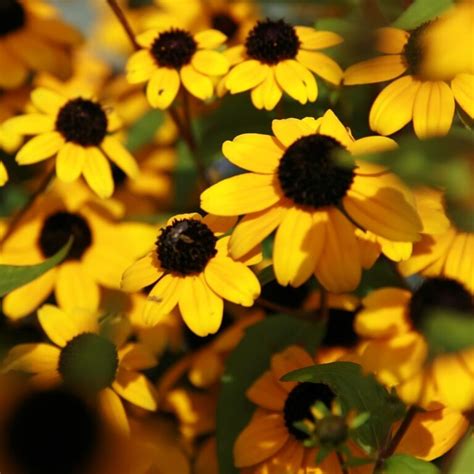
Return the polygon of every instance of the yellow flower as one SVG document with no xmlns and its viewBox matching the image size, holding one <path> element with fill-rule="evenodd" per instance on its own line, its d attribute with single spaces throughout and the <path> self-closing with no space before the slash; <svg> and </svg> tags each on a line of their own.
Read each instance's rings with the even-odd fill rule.
<svg viewBox="0 0 474 474">
<path fill-rule="evenodd" d="M 127 269 L 122 278 L 122 290 L 133 292 L 154 284 L 143 311 L 144 323 L 154 325 L 177 305 L 187 326 L 200 337 L 217 332 L 221 324 L 223 313 L 223 299 L 245 306 L 251 306 L 260 293 L 260 286 L 255 274 L 246 266 L 260 262 L 261 256 L 257 249 L 252 249 L 239 261 L 233 260 L 228 254 L 227 248 L 229 237 L 217 237 L 225 234 L 236 220 L 217 218 L 209 215 L 203 218 L 198 213 L 173 216 L 161 231 L 156 241 L 156 248 Z"/>
<path fill-rule="evenodd" d="M 81 36 L 78 31 L 58 19 L 54 8 L 41 0 L 3 0 L 0 9 L 0 68 L 2 72 L 0 76 L 0 87 L 9 89 L 18 87 L 25 82 L 32 71 L 47 71 L 65 79 L 70 73 L 70 67 L 69 50 L 81 41 Z"/>
<path fill-rule="evenodd" d="M 18 371 L 33 374 L 33 383 L 39 386 L 54 386 L 62 383 L 75 390 L 97 394 L 105 415 L 111 417 L 126 433 L 129 429 L 126 412 L 119 397 L 146 410 L 154 411 L 157 407 L 156 396 L 153 386 L 139 370 L 154 367 L 157 363 L 156 359 L 144 346 L 125 342 L 126 338 L 117 337 L 100 327 L 96 313 L 86 310 L 74 309 L 66 312 L 53 305 L 44 305 L 38 311 L 38 319 L 42 328 L 52 343 L 30 343 L 15 345 L 9 352 L 3 364 L 3 372 Z M 121 335 L 121 331 L 114 333 Z"/>
<path fill-rule="evenodd" d="M 244 44 L 229 49 L 226 53 L 233 67 L 223 80 L 223 92 L 229 90 L 231 94 L 251 90 L 251 98 L 255 108 L 271 110 L 280 102 L 283 91 L 302 104 L 315 101 L 318 94 L 317 84 L 312 72 L 333 84 L 339 84 L 342 77 L 342 71 L 336 62 L 318 50 L 339 44 L 343 41 L 339 35 L 325 31 L 317 31 L 309 27 L 298 26 L 294 27 L 282 20 L 274 21 L 268 19 L 257 23 L 247 36 Z"/>
<path fill-rule="evenodd" d="M 192 35 L 186 30 L 178 28 L 170 28 L 163 30 L 155 29 L 146 31 L 137 37 L 137 41 L 143 48 L 133 54 L 127 62 L 127 78 L 130 83 L 134 84 L 147 82 L 146 94 L 149 102 L 152 107 L 163 109 L 168 108 L 177 96 L 181 83 L 194 96 L 202 100 L 209 100 L 214 95 L 214 84 L 212 78 L 225 74 L 229 67 L 229 62 L 222 53 L 214 50 L 225 42 L 226 38 L 224 34 L 216 30 L 208 30 Z"/>
<path fill-rule="evenodd" d="M 56 155 L 56 174 L 60 180 L 69 183 L 78 179 L 82 174 L 89 185 L 99 196 L 104 198 L 112 195 L 114 187 L 110 165 L 108 159 L 112 161 L 128 175 L 132 177 L 138 175 L 138 168 L 134 159 L 126 149 L 111 133 L 116 131 L 120 126 L 119 118 L 111 111 L 89 97 L 80 95 L 67 98 L 51 90 L 44 88 L 36 88 L 31 95 L 31 99 L 38 112 L 15 117 L 5 122 L 4 126 L 13 132 L 23 135 L 36 135 L 19 150 L 15 160 L 21 165 L 33 164 Z"/>
<path fill-rule="evenodd" d="M 346 150 L 352 155 L 393 148 L 396 143 L 384 137 L 374 136 L 355 140 L 330 109 L 320 118 L 273 120 L 272 127 L 274 135 L 245 134 L 223 144 L 223 154 L 234 164 L 250 172 L 222 180 L 201 194 L 201 207 L 208 212 L 218 215 L 234 216 L 246 214 L 233 231 L 229 249 L 234 258 L 239 258 L 277 229 L 273 249 L 274 268 L 278 282 L 283 285 L 300 286 L 314 273 L 323 286 L 333 292 L 350 291 L 357 287 L 361 276 L 361 260 L 353 223 L 382 237 L 396 241 L 417 241 L 421 227 L 411 192 L 392 174 L 382 167 L 358 161 L 353 164 L 340 164 L 334 154 Z"/>
<path fill-rule="evenodd" d="M 101 201 L 93 197 L 87 187 L 78 183 L 65 185 L 58 182 L 49 192 L 39 197 L 31 208 L 17 224 L 13 232 L 4 243 L 0 256 L 1 264 L 25 265 L 36 264 L 53 255 L 73 236 L 74 241 L 67 257 L 63 262 L 37 279 L 9 293 L 3 300 L 3 312 L 12 319 L 22 318 L 32 312 L 54 291 L 57 302 L 64 309 L 79 307 L 96 310 L 100 303 L 100 287 L 119 288 L 121 274 L 138 256 L 143 255 L 147 248 L 144 244 L 154 230 L 149 225 L 130 222 L 124 223 L 117 223 L 117 203 Z"/>
<path fill-rule="evenodd" d="M 369 121 L 371 129 L 383 135 L 393 134 L 413 120 L 413 125 L 416 135 L 421 138 L 447 134 L 451 126 L 454 114 L 456 101 L 470 117 L 474 117 L 474 99 L 472 93 L 474 86 L 474 70 L 470 68 L 441 78 L 429 70 L 428 59 L 425 54 L 430 42 L 439 41 L 436 35 L 427 34 L 436 21 L 421 26 L 410 32 L 395 28 L 388 27 L 377 30 L 376 49 L 385 55 L 364 61 L 351 66 L 345 71 L 344 80 L 345 85 L 364 84 L 395 80 L 381 91 L 373 104 L 370 112 Z M 471 47 L 469 41 L 465 43 L 452 36 L 449 45 L 449 50 L 460 49 L 471 55 Z"/>
</svg>

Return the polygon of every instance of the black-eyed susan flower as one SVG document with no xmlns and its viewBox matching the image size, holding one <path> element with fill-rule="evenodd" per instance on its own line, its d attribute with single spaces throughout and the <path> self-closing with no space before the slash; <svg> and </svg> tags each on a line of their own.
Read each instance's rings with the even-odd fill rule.
<svg viewBox="0 0 474 474">
<path fill-rule="evenodd" d="M 0 79 L 0 87 L 7 88 L 16 88 L 25 82 L 32 71 L 47 71 L 65 79 L 70 74 L 71 66 L 69 53 L 71 48 L 80 43 L 81 39 L 79 32 L 58 18 L 54 8 L 41 0 L 2 0 L 0 7 L 0 69 L 2 73 Z"/>
<path fill-rule="evenodd" d="M 156 241 L 156 248 L 125 271 L 122 280 L 122 289 L 126 291 L 137 291 L 149 285 L 154 285 L 149 294 L 143 313 L 144 322 L 151 325 L 155 324 L 178 305 L 184 321 L 189 328 L 199 336 L 207 336 L 218 331 L 223 317 L 223 299 L 245 306 L 251 306 L 260 293 L 260 286 L 255 274 L 246 266 L 260 262 L 261 256 L 258 250 L 252 249 L 239 261 L 233 259 L 229 256 L 227 248 L 229 237 L 221 237 L 234 223 L 235 219 L 222 219 L 210 215 L 203 218 L 198 213 L 173 216 L 161 230 Z"/>
<path fill-rule="evenodd" d="M 358 161 L 349 165 L 338 162 L 334 154 L 346 150 L 353 155 L 366 152 L 393 148 L 396 144 L 385 137 L 373 136 L 355 140 L 330 109 L 320 118 L 273 120 L 272 127 L 274 135 L 245 134 L 223 144 L 223 153 L 233 163 L 249 172 L 223 180 L 201 194 L 201 208 L 216 215 L 231 216 L 245 215 L 236 227 L 230 240 L 229 251 L 235 258 L 239 258 L 277 229 L 273 249 L 274 268 L 278 282 L 283 285 L 300 286 L 314 273 L 323 286 L 333 292 L 350 291 L 357 287 L 361 274 L 361 260 L 353 222 L 365 229 L 390 240 L 410 242 L 418 240 L 421 225 L 411 193 L 395 176 L 382 167 Z"/>
<path fill-rule="evenodd" d="M 223 93 L 227 90 L 232 94 L 250 90 L 253 104 L 258 109 L 272 110 L 280 100 L 284 92 L 302 104 L 317 100 L 318 88 L 313 73 L 333 84 L 339 84 L 342 78 L 342 71 L 336 62 L 318 50 L 339 44 L 343 38 L 332 32 L 315 30 L 309 27 L 293 26 L 282 20 L 275 21 L 268 19 L 258 22 L 248 34 L 244 44 L 229 49 L 226 54 L 233 66 L 223 80 Z"/>
<path fill-rule="evenodd" d="M 9 352 L 3 364 L 3 372 L 18 371 L 32 374 L 34 384 L 41 386 L 54 386 L 63 384 L 79 392 L 97 394 L 105 414 L 119 422 L 126 433 L 129 429 L 127 415 L 119 397 L 146 410 L 154 411 L 157 407 L 156 395 L 152 384 L 139 371 L 156 365 L 156 359 L 144 346 L 125 342 L 122 331 L 107 331 L 100 328 L 97 313 L 86 310 L 74 309 L 66 312 L 53 305 L 44 305 L 38 311 L 38 319 L 42 328 L 52 343 L 30 343 L 15 345 Z"/>
<path fill-rule="evenodd" d="M 426 23 L 409 32 L 391 27 L 382 28 L 376 31 L 376 49 L 384 55 L 355 64 L 346 69 L 343 82 L 347 85 L 374 83 L 393 80 L 376 98 L 369 115 L 369 122 L 371 129 L 383 135 L 393 134 L 412 121 L 416 135 L 421 138 L 447 134 L 451 127 L 455 109 L 455 101 L 472 118 L 474 114 L 472 91 L 474 87 L 474 71 L 471 64 L 466 70 L 441 74 L 432 70 L 424 52 L 429 48 L 428 42 L 439 41 L 437 35 L 426 35 L 432 24 Z M 450 49 L 466 50 L 465 56 L 471 55 L 469 42 L 458 42 L 453 36 Z"/>
<path fill-rule="evenodd" d="M 30 96 L 34 106 L 39 111 L 10 119 L 3 125 L 13 132 L 27 136 L 36 135 L 23 146 L 16 155 L 16 161 L 21 165 L 33 164 L 56 156 L 56 174 L 60 180 L 69 183 L 78 179 L 82 174 L 89 185 L 100 197 L 106 198 L 112 195 L 114 186 L 109 159 L 130 176 L 137 176 L 138 168 L 134 159 L 117 138 L 112 135 L 120 126 L 120 122 L 116 114 L 88 96 L 75 95 L 67 98 L 47 88 L 36 88 Z"/>
<path fill-rule="evenodd" d="M 147 239 L 154 234 L 154 228 L 148 225 L 130 222 L 126 223 L 119 223 L 117 217 L 121 210 L 117 203 L 112 201 L 106 202 L 95 198 L 85 186 L 77 183 L 67 185 L 57 182 L 50 191 L 39 197 L 28 211 L 18 222 L 14 230 L 4 243 L 0 255 L 1 264 L 24 265 L 36 264 L 53 255 L 62 248 L 71 236 L 75 239 L 66 258 L 61 264 L 47 272 L 37 279 L 9 293 L 3 300 L 3 311 L 9 318 L 16 319 L 27 315 L 33 311 L 54 291 L 56 300 L 61 307 L 68 309 L 75 307 L 96 310 L 100 302 L 100 287 L 119 288 L 122 273 L 133 261 L 147 250 Z"/>
<path fill-rule="evenodd" d="M 228 71 L 229 63 L 226 57 L 220 52 L 215 50 L 225 42 L 226 38 L 224 34 L 216 30 L 207 30 L 193 35 L 185 29 L 176 28 L 148 30 L 137 37 L 137 43 L 144 48 L 132 54 L 127 63 L 127 79 L 131 84 L 147 83 L 147 98 L 151 106 L 156 108 L 165 109 L 169 107 L 176 97 L 181 85 L 194 96 L 202 100 L 209 100 L 214 95 L 214 87 L 213 78 L 224 75 Z"/>
</svg>

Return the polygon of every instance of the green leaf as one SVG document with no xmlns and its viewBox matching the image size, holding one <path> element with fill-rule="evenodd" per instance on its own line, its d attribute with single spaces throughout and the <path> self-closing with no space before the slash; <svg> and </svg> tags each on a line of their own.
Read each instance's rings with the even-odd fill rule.
<svg viewBox="0 0 474 474">
<path fill-rule="evenodd" d="M 162 124 L 165 116 L 161 110 L 153 109 L 144 114 L 141 118 L 137 120 L 131 128 L 127 138 L 126 147 L 131 151 L 135 151 L 147 144 L 151 143 L 157 130 Z"/>
<path fill-rule="evenodd" d="M 439 469 L 433 464 L 405 454 L 395 454 L 386 461 L 385 462 L 382 471 L 383 474 L 436 474 L 440 473 Z"/>
<path fill-rule="evenodd" d="M 437 17 L 453 4 L 453 0 L 415 0 L 400 16 L 393 24 L 394 27 L 401 28 L 407 30 L 411 30 L 416 28 L 422 24 Z"/>
<path fill-rule="evenodd" d="M 67 255 L 72 245 L 73 240 L 72 236 L 67 243 L 55 254 L 40 264 L 25 266 L 0 265 L 0 297 L 36 279 L 60 263 Z"/>
<path fill-rule="evenodd" d="M 309 353 L 314 353 L 322 338 L 323 330 L 321 325 L 283 315 L 269 316 L 264 320 L 247 329 L 245 336 L 227 360 L 225 372 L 222 378 L 217 410 L 217 447 L 220 472 L 228 474 L 237 474 L 238 470 L 234 467 L 232 454 L 234 443 L 238 435 L 247 424 L 253 412 L 256 407 L 245 397 L 245 392 L 251 385 L 264 371 L 269 369 L 271 356 L 293 344 L 299 344 L 306 348 Z"/>
<path fill-rule="evenodd" d="M 466 435 L 463 442 L 460 445 L 457 450 L 456 455 L 449 470 L 449 474 L 465 474 L 471 472 L 474 465 L 474 444 L 472 434 L 472 429 Z"/>
<path fill-rule="evenodd" d="M 316 365 L 291 372 L 283 377 L 283 380 L 304 382 L 323 383 L 329 385 L 340 401 L 344 414 L 354 409 L 358 413 L 370 412 L 370 417 L 365 423 L 355 430 L 355 439 L 363 446 L 368 446 L 378 450 L 382 445 L 393 423 L 404 415 L 404 406 L 400 401 L 388 393 L 386 389 L 371 375 L 365 375 L 359 365 L 351 362 L 335 362 L 327 364 Z"/>
</svg>

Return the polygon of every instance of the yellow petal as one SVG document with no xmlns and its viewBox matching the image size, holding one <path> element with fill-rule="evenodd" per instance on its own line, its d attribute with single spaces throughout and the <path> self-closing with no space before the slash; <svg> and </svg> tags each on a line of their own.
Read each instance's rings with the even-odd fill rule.
<svg viewBox="0 0 474 474">
<path fill-rule="evenodd" d="M 194 38 L 198 45 L 199 49 L 213 49 L 218 47 L 226 41 L 227 37 L 225 34 L 218 30 L 214 29 L 207 29 L 209 30 L 202 31 L 194 35 Z"/>
<path fill-rule="evenodd" d="M 272 120 L 272 130 L 275 135 L 280 142 L 286 147 L 288 147 L 301 137 L 313 134 L 314 132 L 312 128 L 308 124 L 302 120 L 293 118 L 287 119 Z"/>
<path fill-rule="evenodd" d="M 203 219 L 202 217 L 202 222 L 206 224 L 212 231 L 216 236 L 220 236 L 227 233 L 229 231 L 234 227 L 237 221 L 237 217 L 233 216 L 218 216 L 211 214 L 207 214 Z M 222 238 L 217 241 L 217 247 L 222 239 Z"/>
<path fill-rule="evenodd" d="M 222 298 L 237 304 L 248 307 L 252 306 L 255 300 L 260 295 L 260 283 L 252 271 L 247 266 L 242 263 L 233 261 L 230 257 L 215 257 L 208 262 L 204 271 L 205 280 L 211 289 Z"/>
<path fill-rule="evenodd" d="M 16 156 L 16 161 L 21 165 L 33 164 L 48 158 L 57 153 L 64 143 L 62 135 L 54 131 L 52 132 L 48 132 L 37 136 L 28 141 L 21 149 Z"/>
<path fill-rule="evenodd" d="M 138 175 L 139 171 L 136 161 L 126 148 L 114 137 L 106 136 L 101 144 L 101 148 L 108 158 L 113 162 L 121 169 L 123 170 L 126 175 L 133 179 Z"/>
<path fill-rule="evenodd" d="M 271 371 L 267 371 L 257 379 L 246 392 L 247 398 L 255 404 L 268 410 L 277 411 L 282 411 L 288 395 L 286 391 L 282 389 L 280 385 Z"/>
<path fill-rule="evenodd" d="M 226 216 L 238 215 L 261 210 L 271 206 L 280 200 L 280 196 L 274 184 L 275 176 L 266 174 L 264 175 L 252 173 L 246 173 L 223 180 L 204 191 L 201 195 L 201 208 L 208 212 L 219 215 L 228 215 Z"/>
<path fill-rule="evenodd" d="M 271 361 L 271 369 L 276 379 L 283 389 L 289 392 L 299 383 L 297 382 L 289 382 L 280 380 L 285 374 L 298 369 L 306 367 L 313 366 L 314 362 L 310 356 L 305 350 L 298 346 L 293 345 L 272 356 Z"/>
<path fill-rule="evenodd" d="M 218 76 L 227 73 L 229 66 L 229 62 L 225 56 L 221 53 L 217 51 L 206 50 L 202 50 L 196 52 L 192 58 L 191 63 L 194 68 L 200 73 L 205 75 L 209 75 Z"/>
<path fill-rule="evenodd" d="M 140 370 L 152 368 L 157 365 L 157 360 L 155 356 L 145 344 L 137 343 L 128 343 L 119 350 L 119 355 L 120 365 L 126 369 L 131 370 Z"/>
<path fill-rule="evenodd" d="M 2 371 L 16 370 L 31 373 L 35 373 L 54 370 L 57 370 L 60 354 L 60 350 L 52 345 L 43 343 L 32 343 L 30 344 L 20 344 L 12 348 L 9 352 L 3 363 Z"/>
<path fill-rule="evenodd" d="M 377 97 L 372 106 L 369 117 L 369 122 L 371 129 L 383 135 L 389 135 L 399 130 L 412 120 L 413 110 L 416 95 L 422 82 L 416 80 L 411 76 L 404 76 L 388 85 Z"/>
<path fill-rule="evenodd" d="M 321 134 L 330 136 L 334 138 L 345 147 L 347 148 L 351 145 L 353 141 L 348 131 L 337 117 L 332 110 L 328 109 L 322 118 L 319 129 L 319 133 Z"/>
<path fill-rule="evenodd" d="M 190 93 L 196 97 L 202 100 L 208 100 L 213 96 L 214 88 L 213 84 L 210 78 L 206 75 L 199 72 L 191 65 L 186 65 L 181 69 L 180 74 L 183 84 Z"/>
<path fill-rule="evenodd" d="M 276 81 L 273 69 L 261 83 L 253 88 L 251 92 L 251 97 L 253 105 L 259 110 L 264 109 L 269 111 L 274 109 L 281 99 L 282 95 L 282 90 Z"/>
<path fill-rule="evenodd" d="M 324 243 L 324 234 L 325 224 L 317 219 L 313 219 L 313 213 L 302 209 L 298 207 L 293 207 L 288 210 L 279 226 L 275 237 L 273 254 L 274 262 L 274 271 L 279 284 L 285 286 L 289 284 L 295 287 L 299 286 L 309 279 L 314 272 L 317 260 L 318 260 Z"/>
<path fill-rule="evenodd" d="M 128 292 L 135 292 L 152 284 L 158 280 L 163 274 L 163 270 L 160 268 L 155 251 L 152 251 L 145 256 L 138 260 L 123 273 L 121 284 L 121 290 Z"/>
<path fill-rule="evenodd" d="M 180 296 L 183 279 L 170 274 L 165 274 L 155 285 L 151 291 L 143 308 L 143 322 L 147 325 L 151 326 L 157 324 L 162 318 L 170 313 L 176 305 Z"/>
<path fill-rule="evenodd" d="M 83 168 L 83 174 L 86 181 L 93 191 L 101 198 L 108 198 L 113 194 L 114 184 L 110 164 L 101 152 L 96 147 L 90 147 L 86 149 L 86 156 Z"/>
<path fill-rule="evenodd" d="M 0 186 L 1 186 L 5 185 L 8 180 L 8 173 L 5 166 L 3 162 L 0 161 Z"/>
<path fill-rule="evenodd" d="M 407 68 L 403 58 L 401 55 L 388 55 L 386 56 L 381 56 L 360 62 L 349 67 L 344 74 L 344 84 L 348 85 L 363 84 L 368 84 L 386 81 L 394 79 L 404 73 Z"/>
<path fill-rule="evenodd" d="M 324 49 L 329 47 L 334 46 L 343 42 L 343 38 L 339 35 L 335 33 L 328 31 L 318 31 L 313 28 L 309 27 L 299 26 L 294 27 L 294 28 L 301 43 L 301 48 L 310 50 L 315 49 Z"/>
<path fill-rule="evenodd" d="M 86 152 L 84 148 L 71 142 L 67 142 L 59 151 L 56 160 L 56 173 L 59 179 L 67 183 L 75 181 L 81 175 L 85 161 Z"/>
<path fill-rule="evenodd" d="M 234 445 L 234 462 L 237 468 L 241 468 L 254 465 L 274 455 L 286 442 L 289 436 L 288 430 L 285 425 L 281 414 L 272 413 L 253 419 L 239 435 Z"/>
<path fill-rule="evenodd" d="M 398 145 L 395 141 L 387 137 L 381 136 L 369 136 L 351 142 L 348 147 L 348 150 L 352 155 L 367 154 L 396 149 Z"/>
<path fill-rule="evenodd" d="M 155 411 L 157 408 L 157 397 L 156 392 L 153 386 L 143 374 L 136 372 L 120 368 L 118 372 L 115 380 L 112 385 L 113 390 L 124 399 L 135 405 L 150 411 Z"/>
<path fill-rule="evenodd" d="M 385 27 L 377 29 L 376 34 L 376 49 L 381 52 L 387 54 L 401 54 L 409 37 L 409 33 L 403 30 L 397 28 L 389 27 Z"/>
<path fill-rule="evenodd" d="M 472 118 L 474 118 L 474 74 L 458 74 L 451 82 L 451 88 L 457 103 L 461 106 L 464 111 Z"/>
<path fill-rule="evenodd" d="M 127 416 L 122 402 L 116 393 L 109 388 L 107 388 L 99 392 L 98 397 L 98 403 L 105 420 L 120 433 L 128 436 L 130 429 Z"/>
<path fill-rule="evenodd" d="M 282 156 L 284 151 L 273 136 L 253 133 L 248 133 L 237 136 L 233 141 L 225 141 L 222 146 L 222 151 L 225 157 L 234 164 L 239 167 L 256 173 L 273 173 L 279 165 L 279 161 Z"/>
<path fill-rule="evenodd" d="M 325 246 L 322 252 L 316 268 L 316 276 L 323 286 L 328 290 L 335 293 L 339 293 L 354 290 L 360 282 L 361 274 L 361 265 L 359 251 L 359 247 L 354 232 L 354 227 L 337 209 L 329 209 L 327 212 L 326 231 Z"/>
<path fill-rule="evenodd" d="M 313 72 L 322 78 L 329 82 L 337 85 L 340 83 L 343 76 L 343 72 L 339 65 L 334 60 L 322 53 L 311 51 L 299 50 L 296 60 Z"/>
<path fill-rule="evenodd" d="M 147 86 L 146 93 L 148 101 L 152 107 L 163 109 L 168 108 L 174 100 L 178 92 L 180 84 L 180 80 L 178 72 L 176 70 L 167 68 L 158 68 L 153 74 Z"/>
<path fill-rule="evenodd" d="M 31 99 L 34 106 L 40 111 L 53 116 L 56 116 L 60 109 L 67 101 L 67 99 L 56 92 L 46 88 L 40 87 L 32 91 L 31 95 Z"/>
<path fill-rule="evenodd" d="M 253 88 L 265 80 L 270 71 L 269 66 L 263 64 L 256 60 L 248 60 L 236 65 L 228 74 L 225 79 L 225 87 L 233 94 L 245 91 Z"/>
<path fill-rule="evenodd" d="M 158 67 L 149 50 L 140 50 L 131 55 L 126 65 L 126 72 L 128 83 L 135 84 L 142 83 L 148 81 Z"/>
<path fill-rule="evenodd" d="M 38 319 L 43 329 L 50 340 L 60 347 L 64 347 L 68 342 L 81 333 L 81 328 L 79 328 L 74 324 L 74 320 L 66 313 L 58 307 L 47 304 L 41 307 L 38 311 Z"/>
<path fill-rule="evenodd" d="M 464 283 L 471 292 L 474 291 L 474 280 L 472 263 L 474 258 L 474 233 L 469 233 L 459 232 L 449 248 L 444 267 L 444 274 L 448 277 L 456 279 Z"/>
<path fill-rule="evenodd" d="M 239 259 L 245 255 L 253 248 L 264 240 L 280 223 L 288 209 L 279 205 L 254 213 L 249 214 L 242 219 L 235 228 L 230 240 L 229 248 L 230 252 L 235 259 Z"/>
<path fill-rule="evenodd" d="M 188 276 L 183 279 L 182 288 L 182 296 L 179 301 L 179 306 L 182 317 L 189 329 L 199 336 L 203 337 L 217 332 L 221 324 L 223 315 L 223 302 L 222 298 L 212 291 L 207 284 L 202 274 L 195 276 Z"/>
<path fill-rule="evenodd" d="M 287 60 L 283 61 L 280 61 L 275 68 L 275 76 L 280 87 L 291 97 L 303 104 L 316 100 L 317 92 L 316 82 L 314 76 L 302 65 L 296 61 L 292 60 Z"/>
<path fill-rule="evenodd" d="M 418 137 L 422 139 L 434 136 L 441 136 L 447 134 L 451 126 L 454 114 L 455 106 L 454 97 L 452 92 L 448 85 L 441 81 L 436 82 L 423 82 L 418 90 L 414 104 L 413 113 L 413 123 L 415 132 Z"/>
<path fill-rule="evenodd" d="M 4 125 L 8 131 L 22 135 L 35 135 L 53 131 L 55 124 L 54 118 L 48 115 L 44 115 L 39 113 L 30 113 L 32 114 L 21 115 L 10 119 L 4 122 Z"/>
</svg>

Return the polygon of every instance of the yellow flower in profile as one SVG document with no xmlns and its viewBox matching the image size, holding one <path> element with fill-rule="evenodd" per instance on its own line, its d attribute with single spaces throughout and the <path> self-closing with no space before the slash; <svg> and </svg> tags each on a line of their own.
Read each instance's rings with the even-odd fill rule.
<svg viewBox="0 0 474 474">
<path fill-rule="evenodd" d="M 161 230 L 156 241 L 156 248 L 125 271 L 122 280 L 122 290 L 133 292 L 150 285 L 154 285 L 149 294 L 143 313 L 144 322 L 152 326 L 158 322 L 178 305 L 184 321 L 193 332 L 200 336 L 205 336 L 218 332 L 223 316 L 223 299 L 248 307 L 252 306 L 254 301 L 260 295 L 260 285 L 254 273 L 246 266 L 260 262 L 261 256 L 258 250 L 252 249 L 239 261 L 232 259 L 228 254 L 227 248 L 229 237 L 217 238 L 222 235 L 235 223 L 235 219 L 223 219 L 208 215 L 202 219 L 198 213 L 173 216 Z"/>
<path fill-rule="evenodd" d="M 169 107 L 177 96 L 181 84 L 194 96 L 202 100 L 209 100 L 214 95 L 214 85 L 213 78 L 223 75 L 228 71 L 229 63 L 226 57 L 220 52 L 215 50 L 225 42 L 226 38 L 224 34 L 216 30 L 207 30 L 193 35 L 186 30 L 178 28 L 148 30 L 137 37 L 137 43 L 144 48 L 133 54 L 129 59 L 126 66 L 128 81 L 133 84 L 147 83 L 147 98 L 151 106 L 156 108 L 165 109 Z"/>
<path fill-rule="evenodd" d="M 81 42 L 81 36 L 79 32 L 59 19 L 54 8 L 41 0 L 2 0 L 0 7 L 0 71 L 0 87 L 9 89 L 18 87 L 25 82 L 32 71 L 47 71 L 65 79 L 70 73 L 71 66 L 69 52 L 71 48 Z"/>
<path fill-rule="evenodd" d="M 33 383 L 43 386 L 54 386 L 63 383 L 67 386 L 80 392 L 96 393 L 103 404 L 103 410 L 108 410 L 122 425 L 125 431 L 128 431 L 128 419 L 119 396 L 139 407 L 152 411 L 156 410 L 157 406 L 155 390 L 145 376 L 137 371 L 153 367 L 157 364 L 157 360 L 144 346 L 132 343 L 125 343 L 121 331 L 107 332 L 100 327 L 96 313 L 86 310 L 74 309 L 66 312 L 53 305 L 44 305 L 38 311 L 38 319 L 42 328 L 52 343 L 30 343 L 15 345 L 9 352 L 3 364 L 3 372 L 15 370 L 33 374 Z"/>
<path fill-rule="evenodd" d="M 244 44 L 229 49 L 226 53 L 233 67 L 223 80 L 224 90 L 229 90 L 232 95 L 251 89 L 251 98 L 255 108 L 271 110 L 278 104 L 284 92 L 302 104 L 317 100 L 318 88 L 313 73 L 333 84 L 339 84 L 342 77 L 342 70 L 335 61 L 318 50 L 339 44 L 343 41 L 338 34 L 326 31 L 317 31 L 309 27 L 298 26 L 294 27 L 282 20 L 274 21 L 268 19 L 258 22 L 248 34 Z"/>
<path fill-rule="evenodd" d="M 349 67 L 344 73 L 344 84 L 349 85 L 374 83 L 395 80 L 381 91 L 373 104 L 368 118 L 371 129 L 383 135 L 393 134 L 412 121 L 416 135 L 421 138 L 444 135 L 450 130 L 455 110 L 455 101 L 472 119 L 474 115 L 474 103 L 472 92 L 474 85 L 474 71 L 471 66 L 465 70 L 441 75 L 430 70 L 428 58 L 425 53 L 430 48 L 429 42 L 439 41 L 436 35 L 428 34 L 432 25 L 436 25 L 436 20 L 432 23 L 426 23 L 410 32 L 388 26 L 377 30 L 376 49 L 385 55 L 361 62 Z M 472 56 L 470 42 L 460 42 L 453 36 L 448 49 L 464 49 L 467 55 Z"/>
<path fill-rule="evenodd" d="M 58 182 L 49 191 L 38 198 L 29 210 L 16 225 L 13 231 L 3 244 L 0 254 L 1 264 L 24 265 L 36 264 L 53 255 L 66 244 L 70 236 L 75 237 L 72 246 L 64 261 L 35 280 L 11 292 L 3 298 L 2 307 L 4 314 L 13 319 L 24 317 L 33 311 L 54 291 L 57 303 L 64 309 L 79 307 L 94 311 L 99 307 L 101 287 L 119 289 L 122 272 L 137 258 L 147 250 L 146 240 L 154 233 L 153 227 L 142 223 L 118 222 L 118 203 L 101 201 L 91 194 L 87 187 L 79 183 L 65 184 Z"/>
<path fill-rule="evenodd" d="M 110 197 L 115 189 L 108 158 L 131 177 L 138 175 L 138 168 L 134 159 L 116 137 L 109 134 L 119 130 L 120 121 L 114 112 L 87 96 L 77 95 L 67 98 L 50 89 L 38 88 L 32 92 L 31 97 L 34 107 L 39 111 L 12 118 L 3 125 L 13 132 L 23 135 L 36 135 L 17 152 L 16 161 L 21 165 L 34 164 L 56 155 L 56 174 L 60 180 L 69 183 L 77 180 L 82 174 L 89 185 L 97 195 L 103 198 Z"/>
<path fill-rule="evenodd" d="M 353 223 L 391 241 L 418 241 L 421 225 L 411 193 L 395 176 L 382 167 L 358 161 L 341 164 L 334 155 L 346 150 L 352 155 L 393 148 L 397 144 L 386 137 L 373 136 L 355 140 L 330 109 L 320 118 L 273 120 L 272 127 L 274 135 L 244 134 L 223 143 L 223 154 L 234 164 L 250 172 L 226 179 L 212 186 L 201 194 L 201 208 L 216 215 L 231 216 L 246 215 L 236 227 L 230 240 L 229 251 L 234 258 L 239 258 L 277 229 L 273 249 L 273 260 L 276 277 L 281 285 L 299 286 L 315 274 L 322 285 L 333 293 L 355 290 L 360 280 L 362 263 Z"/>
</svg>

